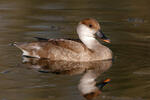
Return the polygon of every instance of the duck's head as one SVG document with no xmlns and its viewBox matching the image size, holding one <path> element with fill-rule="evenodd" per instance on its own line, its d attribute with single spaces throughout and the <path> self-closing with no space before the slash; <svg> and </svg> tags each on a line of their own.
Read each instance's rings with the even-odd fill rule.
<svg viewBox="0 0 150 100">
<path fill-rule="evenodd" d="M 106 37 L 102 31 L 99 22 L 92 18 L 88 18 L 86 19 L 85 19 L 79 22 L 78 26 L 77 27 L 77 32 L 79 36 L 79 37 L 83 43 L 85 39 L 86 40 L 88 41 L 88 39 L 93 39 L 91 38 L 95 39 L 96 35 L 99 37 L 101 37 L 99 38 L 105 42 L 110 43 L 110 40 Z"/>
</svg>

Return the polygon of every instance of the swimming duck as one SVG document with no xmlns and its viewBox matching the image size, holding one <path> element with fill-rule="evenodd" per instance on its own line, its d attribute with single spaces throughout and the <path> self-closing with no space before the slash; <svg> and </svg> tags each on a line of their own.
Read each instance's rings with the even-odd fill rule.
<svg viewBox="0 0 150 100">
<path fill-rule="evenodd" d="M 86 18 L 79 22 L 77 26 L 77 33 L 79 37 L 79 39 L 83 42 L 77 42 L 72 40 L 60 39 L 48 39 L 48 41 L 39 41 L 33 42 L 27 43 L 29 42 L 23 43 L 16 43 L 16 42 L 13 44 L 23 52 L 22 56 L 27 56 L 39 58 L 47 58 L 51 60 L 56 60 L 75 61 L 88 61 L 103 60 L 112 59 L 112 51 L 107 47 L 103 45 L 96 39 L 96 34 L 102 40 L 106 42 L 110 43 L 109 39 L 103 33 L 99 24 L 95 19 L 91 18 Z"/>
</svg>

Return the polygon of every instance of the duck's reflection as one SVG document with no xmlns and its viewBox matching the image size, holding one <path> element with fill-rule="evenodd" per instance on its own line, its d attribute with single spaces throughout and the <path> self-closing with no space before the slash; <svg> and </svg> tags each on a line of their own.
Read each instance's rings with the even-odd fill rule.
<svg viewBox="0 0 150 100">
<path fill-rule="evenodd" d="M 109 79 L 107 79 L 101 82 L 96 82 L 96 80 L 102 73 L 106 71 L 110 68 L 112 64 L 112 60 L 99 61 L 91 62 L 77 62 L 59 61 L 53 61 L 46 59 L 39 59 L 35 58 L 23 57 L 23 63 L 27 65 L 26 66 L 30 68 L 35 69 L 41 72 L 49 72 L 59 74 L 67 74 L 72 75 L 84 73 L 80 80 L 78 87 L 78 88 L 81 93 L 87 100 L 91 100 L 92 99 L 100 94 L 102 89 L 105 85 L 106 84 L 111 80 Z"/>
<path fill-rule="evenodd" d="M 78 86 L 78 88 L 83 96 L 88 100 L 90 100 L 95 97 L 99 95 L 100 93 L 101 95 L 101 92 L 104 86 L 109 82 L 110 82 L 110 79 L 107 79 L 101 82 L 96 82 L 97 77 L 101 75 L 100 74 L 107 70 L 107 69 L 104 68 L 104 70 L 100 68 L 94 68 L 96 69 L 87 70 L 85 74 L 84 74 L 80 80 L 80 82 Z M 107 65 L 106 67 L 108 68 Z"/>
</svg>

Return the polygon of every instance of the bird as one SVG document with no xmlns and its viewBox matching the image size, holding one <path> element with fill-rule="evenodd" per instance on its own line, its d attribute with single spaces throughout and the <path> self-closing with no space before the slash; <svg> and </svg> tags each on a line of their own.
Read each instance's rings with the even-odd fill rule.
<svg viewBox="0 0 150 100">
<path fill-rule="evenodd" d="M 46 58 L 50 60 L 55 60 L 70 61 L 74 61 L 85 62 L 90 61 L 105 60 L 112 59 L 112 51 L 107 47 L 102 44 L 97 40 L 96 36 L 98 37 L 105 42 L 110 43 L 110 41 L 105 35 L 102 31 L 102 30 L 99 23 L 96 19 L 90 18 L 85 18 L 78 23 L 76 30 L 80 40 L 82 41 L 80 42 L 68 39 L 43 39 L 44 41 L 25 42 L 14 42 L 13 45 L 20 49 L 23 52 L 22 55 L 25 56 L 33 57 L 38 58 Z"/>
</svg>

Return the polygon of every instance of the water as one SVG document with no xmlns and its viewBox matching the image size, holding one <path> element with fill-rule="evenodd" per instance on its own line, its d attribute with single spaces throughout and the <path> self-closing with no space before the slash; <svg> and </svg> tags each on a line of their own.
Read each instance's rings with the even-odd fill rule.
<svg viewBox="0 0 150 100">
<path fill-rule="evenodd" d="M 50 73 L 41 73 L 36 70 L 29 68 L 22 64 L 21 56 L 21 52 L 16 48 L 8 45 L 10 43 L 16 41 L 20 42 L 29 41 L 35 41 L 34 37 L 59 38 L 67 38 L 78 39 L 75 28 L 78 22 L 82 19 L 89 17 L 96 18 L 101 24 L 101 26 L 105 34 L 111 39 L 112 43 L 110 44 L 105 44 L 112 50 L 114 54 L 115 60 L 111 68 L 101 75 L 98 80 L 109 78 L 112 80 L 104 89 L 101 95 L 95 98 L 97 100 L 150 100 L 150 94 L 150 55 L 149 50 L 150 52 L 150 12 L 149 14 L 150 7 L 149 5 L 150 1 L 148 0 L 136 1 L 138 0 L 123 0 L 125 1 L 117 0 L 112 1 L 104 0 L 60 0 L 53 0 L 49 1 L 33 0 L 28 1 L 24 0 L 1 0 L 0 3 L 0 81 L 0 99 L 3 100 L 44 100 L 83 100 L 83 97 L 77 88 L 80 80 L 83 74 L 73 75 L 66 75 Z"/>
</svg>

